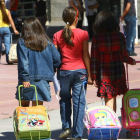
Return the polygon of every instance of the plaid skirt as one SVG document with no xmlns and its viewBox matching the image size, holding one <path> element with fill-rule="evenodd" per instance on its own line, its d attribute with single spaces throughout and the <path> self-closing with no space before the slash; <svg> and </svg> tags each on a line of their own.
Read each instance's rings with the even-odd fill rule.
<svg viewBox="0 0 140 140">
<path fill-rule="evenodd" d="M 125 94 L 128 90 L 126 83 L 126 80 L 124 79 L 119 80 L 121 79 L 117 80 L 115 80 L 111 82 L 101 81 L 99 85 L 98 91 L 97 92 L 97 96 L 100 97 L 104 98 L 105 97 L 109 98 L 113 98 L 117 96 L 117 95 L 121 95 Z"/>
</svg>

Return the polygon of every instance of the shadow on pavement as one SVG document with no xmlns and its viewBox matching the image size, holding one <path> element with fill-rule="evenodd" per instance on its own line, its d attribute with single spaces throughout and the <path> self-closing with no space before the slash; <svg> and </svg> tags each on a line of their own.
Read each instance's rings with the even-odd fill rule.
<svg viewBox="0 0 140 140">
<path fill-rule="evenodd" d="M 1 133 L 0 134 L 1 134 L 0 139 L 1 140 L 15 140 L 14 132 L 3 132 Z M 62 133 L 62 130 L 55 130 L 53 131 L 52 132 L 51 139 L 55 139 L 58 140 L 59 138 L 60 133 Z M 88 137 L 86 127 L 83 132 L 83 139 L 87 139 Z"/>
<path fill-rule="evenodd" d="M 4 132 L 0 133 L 1 134 L 0 139 L 1 140 L 15 140 L 15 137 L 13 132 Z"/>
</svg>

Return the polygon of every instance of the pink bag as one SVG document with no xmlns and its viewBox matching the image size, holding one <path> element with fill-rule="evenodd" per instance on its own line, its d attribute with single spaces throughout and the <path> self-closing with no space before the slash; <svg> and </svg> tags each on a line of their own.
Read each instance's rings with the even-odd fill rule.
<svg viewBox="0 0 140 140">
<path fill-rule="evenodd" d="M 88 133 L 89 135 L 89 130 L 92 128 L 119 128 L 119 132 L 121 129 L 121 125 L 119 120 L 116 114 L 113 110 L 106 106 L 99 106 L 95 107 L 92 107 L 86 110 L 85 116 L 84 119 L 84 123 L 86 127 L 88 129 Z"/>
</svg>

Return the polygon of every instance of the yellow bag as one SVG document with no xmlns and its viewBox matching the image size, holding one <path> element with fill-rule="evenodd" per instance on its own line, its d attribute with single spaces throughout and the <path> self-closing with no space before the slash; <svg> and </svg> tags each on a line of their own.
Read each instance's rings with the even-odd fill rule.
<svg viewBox="0 0 140 140">
<path fill-rule="evenodd" d="M 21 104 L 20 91 L 20 87 L 23 87 L 23 85 L 21 85 L 18 87 L 19 99 L 20 106 L 15 109 L 13 118 L 14 132 L 16 139 L 31 139 L 31 140 L 35 138 L 41 139 L 50 138 L 51 136 L 50 126 L 48 116 L 47 110 L 44 106 L 40 105 L 38 105 L 37 94 L 36 87 L 34 85 L 30 85 L 33 86 L 35 88 L 36 100 L 37 106 L 29 107 L 22 107 Z"/>
</svg>

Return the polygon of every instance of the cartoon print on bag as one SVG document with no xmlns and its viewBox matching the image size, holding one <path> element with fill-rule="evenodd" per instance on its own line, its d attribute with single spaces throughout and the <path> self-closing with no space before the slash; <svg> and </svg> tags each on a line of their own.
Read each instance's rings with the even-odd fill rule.
<svg viewBox="0 0 140 140">
<path fill-rule="evenodd" d="M 137 120 L 139 117 L 139 113 L 136 111 L 132 111 L 130 115 L 133 120 Z"/>
<path fill-rule="evenodd" d="M 136 98 L 130 98 L 129 100 L 129 104 L 130 108 L 137 108 L 139 106 L 138 99 Z"/>
<path fill-rule="evenodd" d="M 25 112 L 26 110 L 26 108 L 21 108 L 20 110 L 20 114 L 27 115 L 29 114 Z"/>
<path fill-rule="evenodd" d="M 97 126 L 115 126 L 116 125 L 112 119 L 110 118 L 108 118 L 107 114 L 108 113 L 103 110 L 99 110 L 98 112 L 93 115 L 95 116 L 97 120 L 94 125 Z"/>
<path fill-rule="evenodd" d="M 26 119 L 27 118 L 23 118 L 21 121 L 21 123 L 24 123 Z"/>
<path fill-rule="evenodd" d="M 39 120 L 39 118 L 34 118 L 30 119 L 28 123 L 27 122 L 28 126 L 32 127 L 37 126 L 43 126 L 43 122 L 44 124 L 45 120 Z"/>
</svg>

